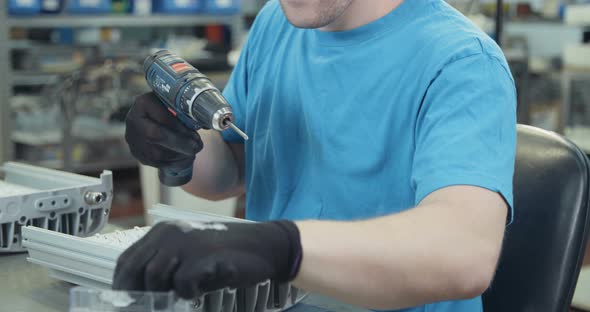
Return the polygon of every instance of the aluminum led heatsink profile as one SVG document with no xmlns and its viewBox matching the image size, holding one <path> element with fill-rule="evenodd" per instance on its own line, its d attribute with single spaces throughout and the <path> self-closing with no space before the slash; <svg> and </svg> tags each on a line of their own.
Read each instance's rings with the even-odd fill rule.
<svg viewBox="0 0 590 312">
<path fill-rule="evenodd" d="M 148 231 L 150 227 L 137 228 L 109 233 L 96 235 L 92 237 L 82 238 L 51 231 L 34 227 L 23 227 L 24 246 L 28 249 L 30 262 L 49 268 L 50 275 L 58 279 L 93 289 L 105 290 L 111 288 L 112 278 L 118 257 L 124 250 Z M 195 300 L 193 307 L 195 312 L 273 312 L 282 311 L 298 303 L 308 294 L 287 283 L 276 283 L 272 281 L 265 282 L 245 289 L 224 289 L 207 294 Z M 250 222 L 239 219 L 192 211 L 159 204 L 147 212 L 154 223 L 170 220 L 179 220 L 209 222 Z"/>
<path fill-rule="evenodd" d="M 26 225 L 74 236 L 90 236 L 102 230 L 108 219 L 112 201 L 113 190 L 112 175 L 111 171 L 104 171 L 99 178 L 95 178 L 19 163 L 9 162 L 0 166 L 0 172 L 3 177 L 0 181 L 0 253 L 12 253 L 25 251 L 22 245 L 22 230 Z"/>
</svg>

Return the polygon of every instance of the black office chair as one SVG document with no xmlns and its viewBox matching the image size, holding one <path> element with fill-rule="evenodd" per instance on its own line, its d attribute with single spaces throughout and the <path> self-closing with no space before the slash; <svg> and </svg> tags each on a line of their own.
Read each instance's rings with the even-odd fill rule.
<svg viewBox="0 0 590 312">
<path fill-rule="evenodd" d="M 497 272 L 491 286 L 483 296 L 484 312 L 561 312 L 568 311 L 574 292 L 583 257 L 590 226 L 589 200 L 590 180 L 589 161 L 585 154 L 571 142 L 553 133 L 528 126 L 519 126 L 514 184 L 514 195 L 515 217 L 513 224 L 508 227 Z"/>
</svg>

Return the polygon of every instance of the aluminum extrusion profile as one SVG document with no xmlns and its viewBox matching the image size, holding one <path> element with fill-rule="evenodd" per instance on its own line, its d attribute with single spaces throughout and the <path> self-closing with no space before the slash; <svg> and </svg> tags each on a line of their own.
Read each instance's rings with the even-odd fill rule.
<svg viewBox="0 0 590 312">
<path fill-rule="evenodd" d="M 102 230 L 107 222 L 111 207 L 113 194 L 112 172 L 104 170 L 99 179 L 95 178 L 13 162 L 7 162 L 0 167 L 4 177 L 0 182 L 0 253 L 12 253 L 25 251 L 22 245 L 22 228 L 29 226 L 33 226 L 70 235 L 83 237 L 92 235 Z M 89 193 L 94 194 L 102 194 L 101 200 L 90 203 L 85 200 L 85 195 Z"/>
</svg>

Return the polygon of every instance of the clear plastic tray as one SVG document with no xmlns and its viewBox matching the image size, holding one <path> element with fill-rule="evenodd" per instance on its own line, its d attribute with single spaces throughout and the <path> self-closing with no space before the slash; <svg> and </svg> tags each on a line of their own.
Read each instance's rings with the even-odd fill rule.
<svg viewBox="0 0 590 312">
<path fill-rule="evenodd" d="M 100 290 L 81 287 L 76 287 L 71 289 L 70 294 L 70 305 L 69 312 L 190 312 L 197 311 L 198 306 L 191 302 L 180 300 L 172 293 L 136 292 L 126 292 L 107 290 Z"/>
</svg>

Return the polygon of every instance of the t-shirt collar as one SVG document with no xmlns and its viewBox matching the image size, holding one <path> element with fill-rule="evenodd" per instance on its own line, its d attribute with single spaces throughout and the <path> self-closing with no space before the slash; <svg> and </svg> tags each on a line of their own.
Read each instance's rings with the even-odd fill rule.
<svg viewBox="0 0 590 312">
<path fill-rule="evenodd" d="M 322 31 L 318 29 L 311 30 L 319 44 L 334 46 L 343 46 L 363 42 L 377 36 L 382 33 L 392 29 L 401 27 L 407 19 L 411 17 L 420 7 L 425 4 L 429 0 L 404 0 L 399 6 L 386 15 L 372 22 L 354 29 L 343 31 Z"/>
</svg>

